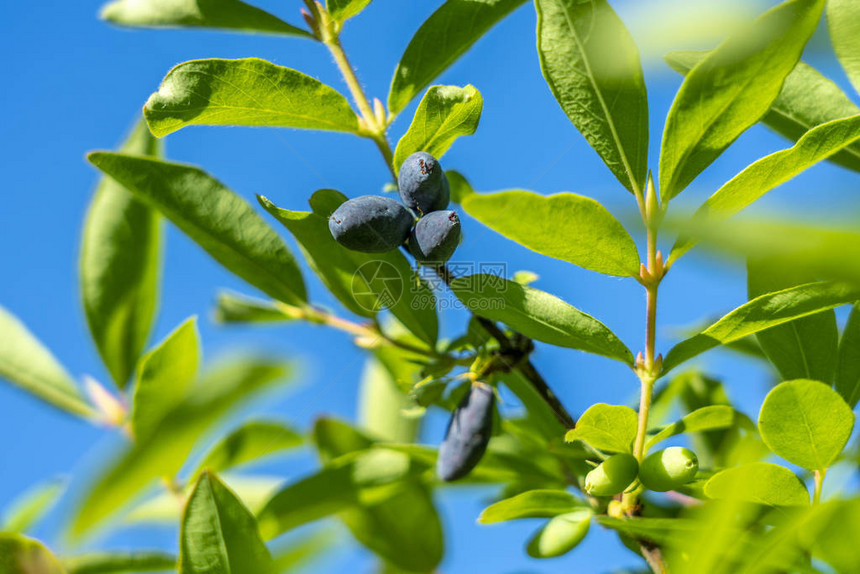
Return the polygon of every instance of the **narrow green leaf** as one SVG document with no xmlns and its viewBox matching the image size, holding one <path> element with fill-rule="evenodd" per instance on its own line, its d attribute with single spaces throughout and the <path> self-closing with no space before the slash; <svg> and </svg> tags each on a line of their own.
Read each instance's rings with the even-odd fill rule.
<svg viewBox="0 0 860 574">
<path fill-rule="evenodd" d="M 177 564 L 176 557 L 166 553 L 158 552 L 147 552 L 138 551 L 134 552 L 91 553 L 78 556 L 63 558 L 62 563 L 69 574 L 116 574 L 129 573 L 175 571 Z"/>
<path fill-rule="evenodd" d="M 96 346 L 115 383 L 121 389 L 125 387 L 146 344 L 152 325 L 158 301 L 161 241 L 161 227 L 157 212 L 138 200 L 118 183 L 107 177 L 102 179 L 91 201 L 84 227 L 80 259 L 80 284 L 86 318 Z M 131 155 L 162 156 L 161 146 L 140 120 L 120 150 Z"/>
<path fill-rule="evenodd" d="M 824 0 L 789 0 L 763 14 L 748 27 L 735 33 L 694 67 L 686 77 L 668 114 L 662 142 L 659 175 L 661 195 L 664 202 L 673 199 L 746 130 L 761 119 L 777 97 L 785 79 L 798 62 L 804 47 L 816 27 L 824 5 Z"/>
<path fill-rule="evenodd" d="M 358 419 L 362 427 L 374 436 L 386 441 L 401 443 L 409 443 L 416 440 L 421 419 L 406 417 L 402 411 L 413 404 L 398 383 L 410 384 L 413 378 L 417 380 L 422 366 L 395 349 L 377 349 L 377 356 L 368 358 L 361 377 Z"/>
<path fill-rule="evenodd" d="M 564 555 L 576 547 L 587 536 L 594 511 L 590 508 L 579 508 L 573 512 L 556 516 L 547 522 L 530 540 L 527 544 L 527 553 L 534 558 L 552 558 Z"/>
<path fill-rule="evenodd" d="M 348 19 L 357 15 L 369 5 L 372 0 L 326 0 L 326 8 L 330 16 L 336 21 L 341 24 Z"/>
<path fill-rule="evenodd" d="M 311 37 L 307 31 L 297 28 L 262 10 L 238 0 L 116 0 L 105 5 L 99 14 L 102 18 L 117 25 L 137 27 L 169 28 L 176 27 L 195 27 L 221 29 L 245 32 L 256 32 Z"/>
<path fill-rule="evenodd" d="M 515 9 L 523 4 L 525 0 L 452 0 L 444 3 L 423 23 L 411 40 L 400 60 L 394 74 L 388 98 L 388 107 L 391 114 L 399 114 L 417 94 L 458 59 L 483 35 Z"/>
<path fill-rule="evenodd" d="M 852 309 L 840 340 L 835 388 L 845 400 L 852 409 L 856 406 L 860 397 L 860 304 L 855 304 Z"/>
<path fill-rule="evenodd" d="M 783 380 L 806 378 L 832 383 L 834 377 L 838 351 L 838 329 L 834 310 L 828 310 L 756 333 L 757 340 L 770 361 L 777 369 Z M 748 295 L 750 299 L 766 294 L 810 282 L 815 278 L 794 268 L 762 261 L 748 260 Z"/>
<path fill-rule="evenodd" d="M 827 7 L 827 19 L 831 40 L 838 59 L 856 91 L 860 94 L 860 6 L 852 0 L 828 0 Z"/>
<path fill-rule="evenodd" d="M 4 333 L 0 340 L 0 377 L 54 406 L 78 416 L 89 417 L 94 415 L 90 406 L 85 402 L 71 377 L 48 350 L 17 318 L 0 305 L 0 333 Z"/>
<path fill-rule="evenodd" d="M 256 58 L 234 60 L 218 59 L 196 60 L 179 64 L 168 73 L 158 90 L 150 96 L 144 107 L 144 116 L 153 134 L 162 137 L 189 125 L 257 126 L 339 131 L 357 133 L 359 129 L 357 117 L 344 96 L 332 88 L 303 73 Z"/>
<path fill-rule="evenodd" d="M 569 492 L 562 490 L 530 490 L 495 503 L 484 509 L 478 519 L 480 523 L 487 524 L 525 518 L 544 517 L 552 517 L 571 512 L 583 507 L 583 502 Z"/>
<path fill-rule="evenodd" d="M 171 411 L 186 397 L 196 378 L 200 359 L 200 344 L 195 316 L 187 320 L 169 335 L 154 349 L 142 358 L 136 379 L 132 404 L 131 425 L 136 440 L 144 441 L 154 433 L 165 416 Z"/>
<path fill-rule="evenodd" d="M 638 420 L 637 413 L 629 407 L 598 403 L 586 410 L 577 421 L 576 428 L 569 431 L 565 437 L 566 441 L 580 440 L 599 450 L 616 453 L 631 453 L 637 432 Z"/>
<path fill-rule="evenodd" d="M 709 479 L 704 488 L 705 493 L 709 498 L 735 500 L 773 506 L 809 505 L 810 500 L 808 491 L 802 481 L 790 470 L 777 464 L 762 462 L 754 462 L 721 471 Z"/>
<path fill-rule="evenodd" d="M 725 219 L 746 208 L 765 194 L 821 161 L 855 143 L 860 142 L 860 114 L 846 118 L 839 119 L 814 127 L 808 132 L 792 147 L 767 156 L 750 165 L 715 192 L 696 212 L 694 218 Z M 687 237 L 681 237 L 674 245 L 668 261 L 673 262 L 695 245 L 695 241 Z"/>
<path fill-rule="evenodd" d="M 306 300 L 306 294 L 298 265 L 282 240 L 244 200 L 202 170 L 192 166 L 106 152 L 93 152 L 87 157 L 92 164 L 122 184 L 139 198 L 156 208 L 226 268 L 272 297 L 290 304 L 303 304 Z"/>
<path fill-rule="evenodd" d="M 53 555 L 40 543 L 34 540 L 14 534 L 0 533 L 0 573 L 5 574 L 66 574 L 65 570 Z"/>
<path fill-rule="evenodd" d="M 197 475 L 204 470 L 209 470 L 217 473 L 261 459 L 302 445 L 304 439 L 296 430 L 280 422 L 268 421 L 249 421 L 223 438 L 214 446 L 210 450 L 198 466 Z"/>
<path fill-rule="evenodd" d="M 516 190 L 489 194 L 471 194 L 463 202 L 463 208 L 473 217 L 504 236 L 536 252 L 572 263 L 589 270 L 616 276 L 639 276 L 640 259 L 634 241 L 619 221 L 598 202 L 590 198 L 570 193 L 562 193 L 546 197 L 533 192 Z"/>
<path fill-rule="evenodd" d="M 286 365 L 263 358 L 249 357 L 238 359 L 212 369 L 204 374 L 189 394 L 188 398 L 167 416 L 148 440 L 136 444 L 120 453 L 100 474 L 89 489 L 81 496 L 81 501 L 70 527 L 71 537 L 79 538 L 122 510 L 149 485 L 158 478 L 173 478 L 182 467 L 197 442 L 227 414 L 263 389 L 288 376 L 289 370 Z"/>
<path fill-rule="evenodd" d="M 638 48 L 621 20 L 605 0 L 536 0 L 538 52 L 544 77 L 564 112 L 621 183 L 632 193 L 644 193 L 646 179 L 649 129 L 647 96 Z"/>
<path fill-rule="evenodd" d="M 274 574 L 274 562 L 259 534 L 255 518 L 237 497 L 212 473 L 204 472 L 200 477 L 188 501 L 181 525 L 179 569 L 179 574 L 243 574 L 247 573 Z"/>
<path fill-rule="evenodd" d="M 764 441 L 773 452 L 792 463 L 810 470 L 825 470 L 842 451 L 850 436 L 854 425 L 854 415 L 840 395 L 824 383 L 806 379 L 799 379 L 779 384 L 770 391 L 763 402 L 759 416 L 758 428 Z"/>
<path fill-rule="evenodd" d="M 675 345 L 666 356 L 663 367 L 664 374 L 686 361 L 712 348 L 790 321 L 842 305 L 860 299 L 860 289 L 837 283 L 811 283 L 760 296 L 729 313 L 700 333 Z"/>
<path fill-rule="evenodd" d="M 224 291 L 219 293 L 213 315 L 216 322 L 224 324 L 267 323 L 276 323 L 292 321 L 296 319 L 275 303 L 233 292 Z"/>
<path fill-rule="evenodd" d="M 673 436 L 684 433 L 694 433 L 731 428 L 739 422 L 739 413 L 729 406 L 723 405 L 710 405 L 696 410 L 686 415 L 679 420 L 667 426 L 648 439 L 646 445 L 647 450 L 662 441 Z"/>
<path fill-rule="evenodd" d="M 398 172 L 404 160 L 414 152 L 423 151 L 429 153 L 438 159 L 442 157 L 458 137 L 475 134 L 482 112 L 483 100 L 479 91 L 471 85 L 464 87 L 438 85 L 430 87 L 420 102 L 409 128 L 399 141 L 394 153 L 394 169 Z"/>
<path fill-rule="evenodd" d="M 36 485 L 14 500 L 3 513 L 2 520 L 0 520 L 0 531 L 11 533 L 26 533 L 36 525 L 53 507 L 66 488 L 66 480 L 54 480 Z"/>
<path fill-rule="evenodd" d="M 479 274 L 455 279 L 451 284 L 451 288 L 463 304 L 474 313 L 485 318 L 505 323 L 517 332 L 536 340 L 559 346 L 577 349 L 605 356 L 632 365 L 633 361 L 632 353 L 616 335 L 599 321 L 548 293 L 495 276 Z"/>
<path fill-rule="evenodd" d="M 860 114 L 860 110 L 838 86 L 815 69 L 801 61 L 787 76 L 778 97 L 772 104 L 770 109 L 762 119 L 762 123 L 789 140 L 798 141 L 812 128 L 834 120 Z M 709 51 L 682 51 L 669 53 L 665 59 L 672 68 L 682 74 L 686 74 L 702 59 L 707 55 Z M 830 161 L 855 171 L 860 171 L 860 143 L 855 143 L 827 158 Z"/>
</svg>

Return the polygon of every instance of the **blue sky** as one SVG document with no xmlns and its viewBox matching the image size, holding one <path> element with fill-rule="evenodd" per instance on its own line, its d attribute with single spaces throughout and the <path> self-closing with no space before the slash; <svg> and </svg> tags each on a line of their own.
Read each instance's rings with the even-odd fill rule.
<svg viewBox="0 0 860 574">
<path fill-rule="evenodd" d="M 0 214 L 0 304 L 21 318 L 73 373 L 108 380 L 89 338 L 79 298 L 77 271 L 80 229 L 97 174 L 83 159 L 88 150 L 114 148 L 164 74 L 178 62 L 202 57 L 261 57 L 305 72 L 347 93 L 323 47 L 298 39 L 191 31 L 129 31 L 111 27 L 96 18 L 100 1 L 81 0 L 46 5 L 7 1 L 0 10 L 0 32 L 6 85 L 0 93 L 3 210 Z M 562 113 L 540 75 L 535 47 L 533 7 L 526 3 L 438 80 L 438 84 L 475 85 L 484 97 L 483 119 L 475 136 L 459 139 L 442 163 L 465 174 L 478 191 L 525 187 L 545 194 L 568 190 L 597 198 L 622 219 L 632 221 L 634 203 Z M 291 390 L 254 406 L 253 413 L 267 413 L 306 428 L 319 413 L 353 417 L 362 355 L 344 335 L 305 325 L 258 329 L 217 327 L 208 317 L 219 287 L 254 294 L 253 290 L 217 266 L 196 246 L 172 228 L 168 230 L 161 310 L 153 341 L 161 338 L 189 315 L 199 315 L 205 355 L 210 360 L 231 349 L 260 347 L 294 359 L 302 369 Z M 171 159 L 200 165 L 249 200 L 259 192 L 284 207 L 302 209 L 313 190 L 329 186 L 352 196 L 378 192 L 389 178 L 374 145 L 347 135 L 246 128 L 190 128 L 169 136 L 166 150 Z M 71 477 L 69 501 L 82 489 L 86 473 L 117 444 L 108 433 L 58 413 L 4 384 L 0 386 L 0 508 L 36 482 L 60 475 Z M 481 527 L 474 520 L 493 490 L 457 488 L 438 495 L 449 540 L 445 572 L 552 572 L 563 569 L 598 573 L 637 564 L 637 559 L 596 526 L 583 547 L 562 558 L 541 562 L 528 559 L 522 547 L 538 522 Z M 529 252 L 464 217 L 465 240 L 457 259 L 507 261 L 510 270 L 527 269 L 540 274 L 537 285 L 605 322 L 634 350 L 642 346 L 644 295 L 636 282 L 602 276 Z M 658 348 L 665 351 L 681 329 L 728 310 L 745 301 L 745 282 L 741 267 L 693 253 L 674 268 L 661 289 Z M 362 15 L 347 24 L 343 42 L 368 92 L 384 100 L 393 70 L 412 33 L 440 2 L 436 0 L 376 0 Z M 578 413 L 595 402 L 628 403 L 637 395 L 636 380 L 627 368 L 596 356 L 539 345 L 533 359 L 571 411 Z M 860 204 L 857 175 L 823 163 L 761 200 L 754 211 L 792 213 L 801 218 L 825 218 L 835 212 L 857 215 Z M 676 201 L 678 209 L 693 208 L 748 163 L 788 144 L 761 126 L 751 129 Z M 615 5 L 638 40 L 659 41 L 642 49 L 647 54 L 691 46 L 690 39 L 662 31 L 670 15 L 692 27 L 688 6 L 720 3 L 661 1 L 652 12 L 630 2 Z M 742 408 L 754 417 L 771 375 L 750 361 L 714 351 L 696 362 L 724 380 Z M 660 130 L 680 79 L 655 57 L 645 63 L 651 108 L 652 166 L 655 170 Z M 353 544 L 340 544 L 321 569 L 327 571 L 369 571 L 373 558 Z M 175 531 L 147 529 L 105 540 L 107 546 L 175 548 Z M 826 34 L 818 34 L 806 58 L 847 90 L 849 85 L 826 47 Z M 262 471 L 295 477 L 313 466 L 310 455 L 299 454 L 261 467 Z M 270 0 L 256 4 L 296 23 L 301 0 Z M 55 544 L 69 502 L 59 507 L 37 534 Z M 445 417 L 431 416 L 422 439 L 438 443 Z M 305 271 L 315 302 L 335 305 L 317 280 Z M 443 333 L 451 335 L 464 326 L 462 314 L 442 316 Z M 395 142 L 410 122 L 414 104 L 394 124 L 390 135 Z M 630 227 L 638 241 L 641 229 Z"/>
</svg>

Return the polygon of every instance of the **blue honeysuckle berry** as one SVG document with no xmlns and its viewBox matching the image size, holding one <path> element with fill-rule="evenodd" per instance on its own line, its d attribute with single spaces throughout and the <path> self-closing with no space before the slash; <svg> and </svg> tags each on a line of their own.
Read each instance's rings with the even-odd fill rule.
<svg viewBox="0 0 860 574">
<path fill-rule="evenodd" d="M 393 199 L 379 196 L 363 196 L 345 201 L 333 212 L 329 219 L 329 229 L 334 239 L 346 248 L 357 251 L 375 253 L 390 251 L 402 245 L 409 235 L 414 219 L 413 215 L 399 203 Z"/>
</svg>

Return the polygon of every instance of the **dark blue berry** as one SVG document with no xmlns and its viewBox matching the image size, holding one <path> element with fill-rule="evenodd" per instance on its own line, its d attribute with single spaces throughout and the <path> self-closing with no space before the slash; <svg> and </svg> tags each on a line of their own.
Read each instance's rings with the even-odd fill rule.
<svg viewBox="0 0 860 574">
<path fill-rule="evenodd" d="M 398 180 L 398 184 L 401 200 L 408 207 L 421 215 L 444 209 L 448 206 L 450 199 L 450 187 L 440 164 L 433 156 L 425 152 L 416 152 L 409 156 L 401 165 Z"/>
<path fill-rule="evenodd" d="M 345 202 L 333 212 L 329 219 L 329 228 L 334 239 L 346 248 L 357 251 L 373 253 L 384 252 L 396 249 L 407 239 L 414 220 L 413 215 L 394 199 L 378 196 L 362 196 Z"/>
<path fill-rule="evenodd" d="M 453 481 L 465 476 L 478 464 L 486 449 L 491 436 L 495 396 L 492 388 L 484 383 L 475 383 L 453 413 L 448 426 L 445 438 L 439 448 L 436 471 L 442 481 Z"/>
<path fill-rule="evenodd" d="M 431 212 L 419 220 L 410 236 L 409 243 L 410 251 L 419 262 L 432 262 L 443 263 L 451 257 L 459 244 L 461 229 L 459 217 L 455 211 L 447 210 Z"/>
</svg>

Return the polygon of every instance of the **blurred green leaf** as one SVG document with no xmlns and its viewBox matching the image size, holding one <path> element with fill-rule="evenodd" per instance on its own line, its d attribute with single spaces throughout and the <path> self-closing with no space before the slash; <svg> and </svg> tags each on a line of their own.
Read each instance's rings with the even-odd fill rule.
<svg viewBox="0 0 860 574">
<path fill-rule="evenodd" d="M 393 167 L 398 172 L 404 160 L 414 152 L 423 151 L 432 155 L 438 159 L 442 157 L 458 137 L 475 134 L 482 112 L 483 100 L 480 93 L 472 84 L 464 87 L 438 85 L 429 88 L 419 104 L 409 128 L 399 141 L 394 152 Z"/>
<path fill-rule="evenodd" d="M 160 552 L 152 552 L 136 551 L 134 552 L 98 552 L 63 558 L 62 563 L 69 574 L 114 574 L 129 573 L 175 571 L 177 566 L 177 560 L 175 556 Z"/>
<path fill-rule="evenodd" d="M 105 5 L 102 9 L 100 15 L 103 19 L 122 26 L 166 28 L 179 27 L 196 27 L 222 29 L 237 31 L 292 35 L 311 37 L 308 32 L 289 24 L 262 10 L 238 0 L 116 0 Z"/>
<path fill-rule="evenodd" d="M 666 439 L 679 434 L 708 431 L 729 428 L 736 424 L 738 419 L 738 414 L 732 407 L 724 405 L 711 405 L 697 409 L 664 428 L 648 439 L 646 445 L 646 450 Z"/>
<path fill-rule="evenodd" d="M 362 427 L 374 436 L 386 441 L 402 443 L 415 441 L 421 419 L 407 417 L 401 412 L 411 404 L 411 400 L 398 384 L 398 377 L 409 377 L 405 382 L 409 384 L 414 376 L 420 371 L 420 366 L 412 362 L 394 349 L 377 349 L 377 357 L 368 357 L 361 377 L 358 419 Z"/>
<path fill-rule="evenodd" d="M 212 447 L 198 466 L 197 474 L 205 470 L 209 470 L 217 473 L 261 459 L 302 445 L 304 440 L 301 434 L 286 424 L 274 421 L 253 420 L 247 422 L 220 440 L 217 444 Z"/>
<path fill-rule="evenodd" d="M 417 94 L 458 59 L 482 36 L 497 23 L 522 4 L 526 0 L 450 0 L 442 4 L 421 26 L 410 41 L 395 70 L 388 98 L 389 113 L 398 115 Z"/>
<path fill-rule="evenodd" d="M 222 291 L 218 296 L 214 313 L 214 321 L 224 324 L 263 323 L 275 323 L 292 321 L 296 318 L 289 315 L 275 303 L 253 297 L 227 291 Z"/>
<path fill-rule="evenodd" d="M 833 47 L 839 61 L 856 91 L 860 94 L 860 6 L 852 0 L 828 0 L 827 7 L 827 19 L 830 36 Z"/>
<path fill-rule="evenodd" d="M 190 125 L 259 126 L 338 131 L 356 133 L 359 129 L 357 117 L 344 96 L 332 88 L 303 73 L 256 58 L 234 60 L 218 59 L 195 60 L 179 64 L 168 73 L 158 90 L 150 96 L 144 107 L 144 116 L 153 134 L 162 137 Z"/>
<path fill-rule="evenodd" d="M 852 309 L 840 341 L 835 387 L 852 409 L 856 406 L 860 397 L 860 304 L 855 304 Z"/>
<path fill-rule="evenodd" d="M 451 288 L 463 304 L 476 315 L 504 323 L 516 331 L 530 338 L 558 346 L 573 348 L 594 353 L 618 360 L 632 366 L 634 357 L 620 339 L 599 321 L 548 293 L 495 276 L 480 274 L 457 278 L 451 284 Z"/>
<path fill-rule="evenodd" d="M 162 421 L 185 397 L 195 381 L 200 360 L 200 345 L 196 317 L 187 320 L 166 337 L 158 346 L 142 358 L 136 379 L 132 404 L 131 425 L 136 441 L 145 441 L 155 432 Z"/>
<path fill-rule="evenodd" d="M 762 462 L 755 462 L 724 470 L 711 477 L 705 486 L 705 494 L 712 499 L 727 499 L 773 506 L 808 505 L 810 501 L 808 492 L 802 481 L 790 470 L 777 464 Z"/>
<path fill-rule="evenodd" d="M 84 417 L 92 417 L 94 414 L 90 406 L 85 402 L 71 377 L 48 350 L 17 318 L 0 305 L 0 333 L 4 333 L 0 340 L 0 377 L 56 407 L 73 414 Z"/>
<path fill-rule="evenodd" d="M 584 506 L 584 502 L 567 491 L 542 489 L 544 490 L 531 490 L 497 502 L 484 509 L 478 519 L 478 523 L 487 524 L 524 518 L 545 517 L 552 517 L 574 511 Z"/>
<path fill-rule="evenodd" d="M 839 283 L 811 283 L 763 295 L 756 298 L 729 313 L 700 333 L 675 345 L 666 356 L 663 366 L 663 374 L 690 359 L 712 348 L 787 322 L 860 299 L 860 290 Z"/>
<path fill-rule="evenodd" d="M 767 126 L 792 141 L 798 141 L 812 128 L 834 120 L 860 114 L 860 110 L 838 86 L 815 69 L 801 61 L 787 76 L 778 97 L 772 104 L 770 109 L 760 121 Z M 670 66 L 679 73 L 686 74 L 702 59 L 707 55 L 709 51 L 681 51 L 668 54 L 665 59 Z M 827 160 L 856 171 L 860 171 L 860 143 L 855 143 L 828 157 Z"/>
<path fill-rule="evenodd" d="M 836 507 L 820 524 L 820 529 L 815 530 L 810 528 L 812 536 L 807 537 L 813 541 L 813 555 L 831 565 L 836 572 L 851 572 L 860 571 L 860 548 L 857 544 L 854 535 L 860 528 L 860 499 L 856 498 L 850 500 L 830 501 L 820 506 L 831 505 Z"/>
<path fill-rule="evenodd" d="M 605 0 L 583 2 L 576 0 L 536 0 L 538 52 L 544 77 L 564 112 L 621 183 L 632 193 L 643 195 L 646 181 L 649 130 L 647 94 L 638 49 L 624 24 Z"/>
<path fill-rule="evenodd" d="M 156 208 L 226 268 L 272 297 L 287 303 L 303 304 L 306 300 L 305 289 L 297 263 L 282 240 L 244 200 L 202 170 L 186 165 L 105 152 L 93 152 L 88 157 L 91 163 L 122 184 L 139 198 Z"/>
<path fill-rule="evenodd" d="M 14 534 L 0 533 L 0 573 L 5 574 L 66 574 L 65 570 L 53 555 L 40 542 Z"/>
<path fill-rule="evenodd" d="M 769 392 L 762 405 L 758 425 L 763 440 L 774 453 L 794 464 L 810 470 L 824 470 L 838 457 L 850 437 L 854 424 L 854 415 L 840 395 L 824 383 L 806 379 L 800 379 L 781 383 Z"/>
<path fill-rule="evenodd" d="M 323 531 L 302 538 L 280 547 L 273 551 L 275 558 L 276 571 L 284 574 L 300 570 L 321 557 L 332 549 L 336 541 L 331 532 Z"/>
<path fill-rule="evenodd" d="M 357 15 L 368 6 L 371 0 L 326 0 L 326 8 L 332 18 L 336 21 L 341 24 L 348 19 Z"/>
<path fill-rule="evenodd" d="M 248 573 L 275 574 L 274 562 L 259 534 L 255 518 L 236 496 L 212 473 L 204 472 L 200 477 L 188 501 L 182 521 L 180 540 L 180 574 L 208 574 L 214 572 L 228 574 L 243 574 Z"/>
<path fill-rule="evenodd" d="M 465 198 L 475 192 L 464 176 L 459 172 L 452 170 L 446 170 L 445 172 L 450 188 L 451 202 L 458 204 L 462 204 Z"/>
<path fill-rule="evenodd" d="M 534 558 L 551 558 L 560 556 L 565 554 L 577 546 L 587 535 L 594 512 L 591 508 L 579 508 L 573 512 L 556 516 L 550 519 L 527 543 L 527 553 Z"/>
<path fill-rule="evenodd" d="M 694 67 L 686 77 L 668 114 L 661 147 L 659 179 L 662 201 L 667 202 L 679 194 L 737 138 L 764 115 L 777 97 L 785 79 L 798 62 L 805 45 L 815 29 L 824 6 L 824 0 L 788 0 L 759 17 L 748 27 L 735 33 Z"/>
<path fill-rule="evenodd" d="M 523 375 L 519 370 L 513 370 L 508 373 L 502 373 L 498 376 L 503 382 L 525 407 L 528 419 L 531 423 L 541 434 L 546 439 L 554 439 L 563 435 L 566 430 L 558 420 L 553 410 L 546 402 L 543 397 Z"/>
<path fill-rule="evenodd" d="M 96 346 L 115 383 L 121 389 L 125 387 L 146 344 L 158 305 L 161 241 L 161 226 L 157 212 L 141 202 L 114 180 L 105 176 L 100 183 L 91 201 L 83 231 L 79 270 L 81 291 L 87 321 Z M 139 121 L 120 150 L 131 155 L 162 156 L 162 146 L 152 137 L 143 121 Z"/>
<path fill-rule="evenodd" d="M 598 515 L 594 518 L 600 525 L 635 538 L 649 540 L 659 544 L 669 543 L 677 539 L 679 535 L 694 528 L 695 524 L 694 520 L 675 518 L 614 518 L 604 515 Z"/>
<path fill-rule="evenodd" d="M 563 193 L 546 197 L 532 192 L 516 190 L 489 194 L 472 194 L 462 202 L 464 210 L 479 221 L 508 238 L 536 252 L 572 263 L 590 270 L 616 276 L 639 276 L 640 259 L 635 243 L 620 222 L 598 202 L 590 198 L 570 193 Z"/>
<path fill-rule="evenodd" d="M 11 533 L 25 533 L 32 529 L 49 512 L 66 489 L 66 480 L 54 480 L 37 484 L 18 497 L 6 508 L 0 521 L 0 531 Z"/>
<path fill-rule="evenodd" d="M 626 406 L 620 406 L 598 403 L 588 408 L 577 421 L 575 429 L 569 430 L 565 437 L 566 441 L 580 440 L 599 450 L 616 453 L 631 453 L 634 441 L 637 435 L 638 415 L 634 410 Z"/>
</svg>

